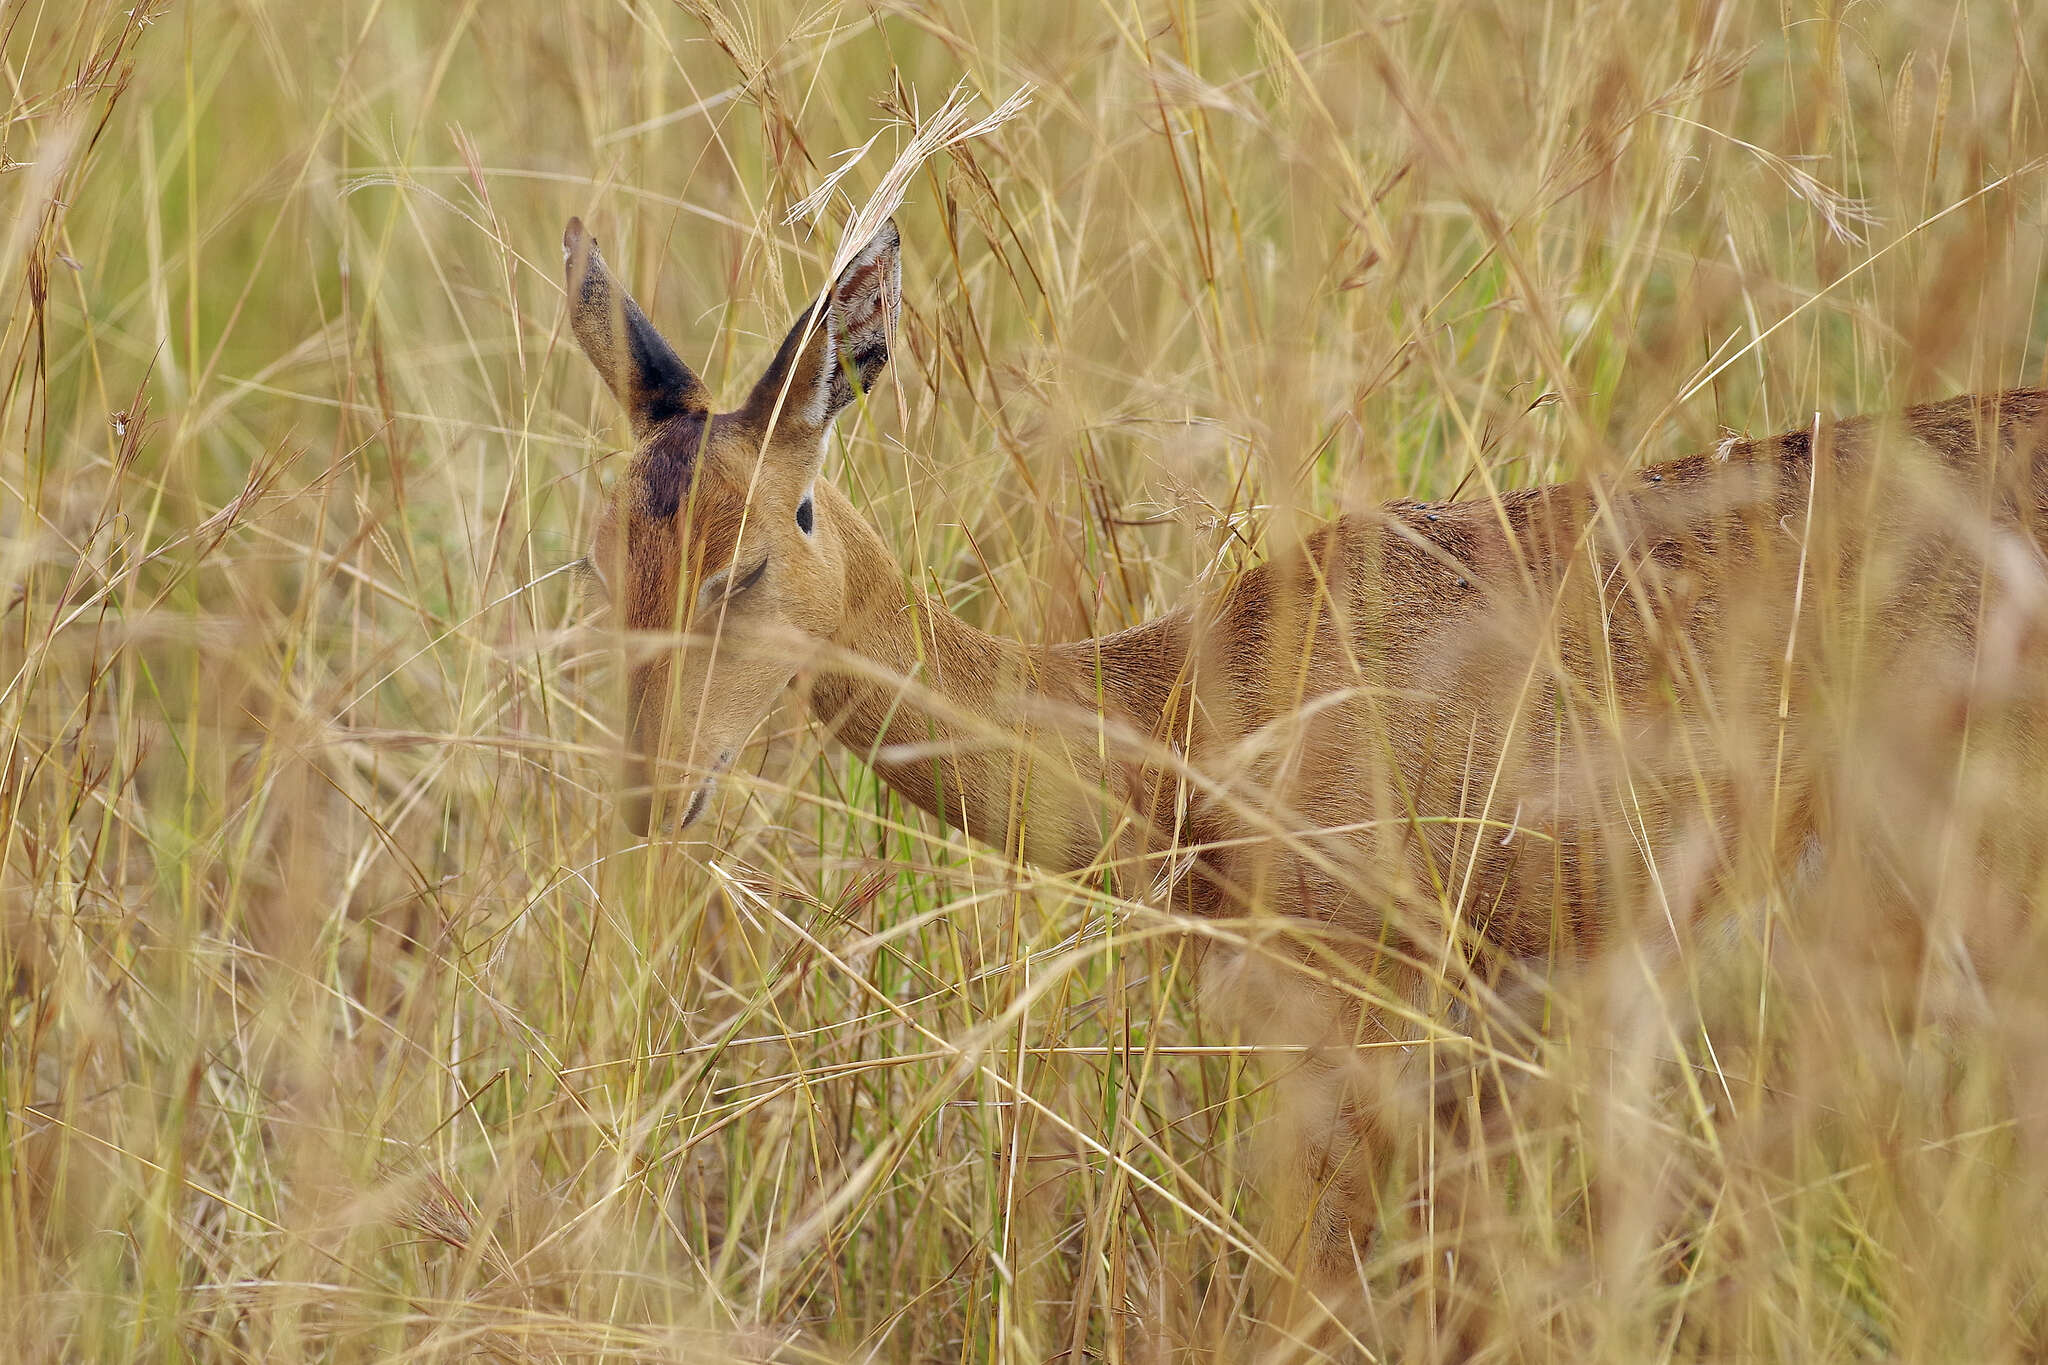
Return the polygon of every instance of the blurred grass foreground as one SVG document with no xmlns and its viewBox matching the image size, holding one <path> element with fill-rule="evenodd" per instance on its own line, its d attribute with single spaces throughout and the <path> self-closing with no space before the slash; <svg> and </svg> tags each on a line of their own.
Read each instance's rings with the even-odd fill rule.
<svg viewBox="0 0 2048 1365">
<path fill-rule="evenodd" d="M 4 0 L 8 118 L 0 134 L 0 599 L 0 1355 L 25 1360 L 1235 1361 L 1261 1315 L 1258 1172 L 1246 1153 L 1271 1104 L 1246 1057 L 1197 1014 L 1185 939 L 1134 931 L 1109 890 L 1007 864 L 902 804 L 790 712 L 760 737 L 704 845 L 630 841 L 612 816 L 618 680 L 570 573 L 626 434 L 562 327 L 560 229 L 580 213 L 658 323 L 728 403 L 818 287 L 851 206 L 957 86 L 982 114 L 1027 91 L 1021 114 L 927 163 L 908 188 L 902 347 L 879 398 L 833 442 L 827 470 L 882 529 L 912 576 L 978 625 L 1035 640 L 1120 629 L 1338 510 L 1594 474 L 1853 412 L 2043 380 L 2048 23 L 2027 0 L 1468 0 L 616 1 L 581 6 L 514 0 Z M 1737 859 L 1779 942 L 1747 939 L 1721 981 L 1679 983 L 1621 964 L 1539 1056 L 1540 1097 L 1511 1113 L 1482 1241 L 1392 1227 L 1359 1267 L 1376 1312 L 1347 1350 L 1386 1360 L 2041 1360 L 2048 1348 L 2048 990 L 1987 995 L 1928 1020 L 1917 977 L 1868 951 L 1856 900 Z M 2048 777 L 1990 755 L 1953 781 L 1980 822 L 2041 806 Z M 1460 1335 L 1410 1301 L 1454 1276 L 1489 1307 Z M 2005 889 L 2015 959 L 2041 956 L 2037 886 Z M 789 213 L 873 139 L 814 217 Z M 1961 877 L 1932 901 L 1967 917 L 1985 898 Z M 1429 1180 L 1423 1138 L 1393 1181 Z"/>
</svg>

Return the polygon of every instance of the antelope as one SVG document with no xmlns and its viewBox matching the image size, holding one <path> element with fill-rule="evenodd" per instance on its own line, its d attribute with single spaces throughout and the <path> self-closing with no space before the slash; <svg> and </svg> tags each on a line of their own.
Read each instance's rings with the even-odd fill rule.
<svg viewBox="0 0 2048 1365">
<path fill-rule="evenodd" d="M 1231 926 L 1205 949 L 1203 997 L 1251 1038 L 1294 1044 L 1289 1169 L 1303 1184 L 1299 1235 L 1313 1264 L 1343 1269 L 1375 1223 L 1375 1177 L 1400 1126 L 1446 1102 L 1403 1078 L 1433 1032 L 1515 1012 L 1558 973 L 1625 939 L 1677 956 L 1713 938 L 1696 920 L 1759 847 L 1790 868 L 1813 856 L 1845 796 L 1829 782 L 1830 756 L 1860 739 L 1834 655 L 1845 647 L 1892 700 L 1925 707 L 1922 724 L 1896 726 L 1868 797 L 1900 821 L 1936 819 L 1957 707 L 1989 714 L 1991 675 L 2024 692 L 2048 505 L 2048 392 L 2021 389 L 1828 423 L 1597 479 L 1340 516 L 1156 620 L 1095 639 L 1032 647 L 975 629 L 918 586 L 849 498 L 821 475 L 828 429 L 875 384 L 890 358 L 901 293 L 899 232 L 887 222 L 795 323 L 739 407 L 714 414 L 709 392 L 607 270 L 596 243 L 573 218 L 564 234 L 569 322 L 582 349 L 627 413 L 636 450 L 604 507 L 588 559 L 629 642 L 620 812 L 635 834 L 688 825 L 783 691 L 801 679 L 817 722 L 910 802 L 974 839 L 1055 872 L 1121 868 L 1174 910 Z M 1982 649 L 1997 619 L 2007 656 L 1995 669 Z M 1932 872 L 1897 867 L 1906 900 Z"/>
</svg>

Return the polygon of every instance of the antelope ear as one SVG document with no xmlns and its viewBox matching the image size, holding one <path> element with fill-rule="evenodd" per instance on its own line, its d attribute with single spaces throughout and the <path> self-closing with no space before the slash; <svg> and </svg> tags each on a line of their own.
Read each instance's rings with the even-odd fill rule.
<svg viewBox="0 0 2048 1365">
<path fill-rule="evenodd" d="M 900 236 L 892 218 L 853 257 L 828 292 L 797 319 L 772 362 L 752 391 L 742 412 L 765 427 L 772 418 L 776 437 L 788 439 L 821 438 L 831 420 L 871 387 L 888 363 L 893 330 L 901 299 Z"/>
<path fill-rule="evenodd" d="M 636 438 L 668 418 L 687 412 L 705 412 L 709 396 L 700 381 L 653 326 L 629 294 L 615 283 L 592 237 L 588 235 L 579 219 L 569 219 L 563 241 L 570 324 L 581 348 L 626 411 Z"/>
</svg>

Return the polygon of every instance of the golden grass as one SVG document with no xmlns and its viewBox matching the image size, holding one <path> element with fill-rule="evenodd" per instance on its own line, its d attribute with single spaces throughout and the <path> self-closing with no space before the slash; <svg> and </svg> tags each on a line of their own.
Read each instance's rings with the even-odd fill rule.
<svg viewBox="0 0 2048 1365">
<path fill-rule="evenodd" d="M 567 576 L 624 432 L 561 326 L 559 231 L 581 213 L 658 323 L 729 400 L 827 272 L 846 198 L 811 233 L 783 222 L 853 148 L 880 139 L 840 185 L 855 202 L 960 82 L 979 116 L 1029 88 L 1020 117 L 933 160 L 905 186 L 905 342 L 881 402 L 845 430 L 828 466 L 954 609 L 991 628 L 1044 639 L 1128 625 L 1307 517 L 1386 499 L 1541 482 L 1949 392 L 2041 382 L 2048 29 L 2023 1 L 1903 0 L 1880 6 L 1477 0 L 1473 3 L 833 3 L 7 0 L 0 271 L 13 285 L 0 388 L 0 818 L 0 1341 L 24 1360 L 589 1358 L 1000 1361 L 1242 1358 L 1264 1253 L 1245 1137 L 1266 1112 L 1247 1059 L 1194 1015 L 1189 947 L 1104 891 L 1015 870 L 907 809 L 785 716 L 717 817 L 717 847 L 633 846 L 611 816 L 614 679 Z M 1785 989 L 1754 951 L 1703 1004 L 1622 966 L 1542 1056 L 1543 1096 L 1515 1113 L 1483 1269 L 1489 1359 L 2036 1359 L 2048 1350 L 2048 1147 L 2040 1120 L 2048 1015 L 2010 1002 L 1950 1029 L 1909 1028 L 1883 965 L 1822 953 Z M 1373 1248 L 1374 1358 L 1426 1359 L 1449 1343 L 1402 1303 L 1448 1256 L 1423 1231 Z M 1988 811 L 2039 805 L 2048 777 L 2018 771 L 1984 796 Z M 1744 894 L 1812 915 L 1830 906 L 1763 872 Z"/>
</svg>

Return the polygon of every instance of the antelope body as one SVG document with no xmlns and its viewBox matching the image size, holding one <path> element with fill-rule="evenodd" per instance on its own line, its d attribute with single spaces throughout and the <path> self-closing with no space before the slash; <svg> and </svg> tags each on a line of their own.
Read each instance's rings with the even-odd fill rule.
<svg viewBox="0 0 2048 1365">
<path fill-rule="evenodd" d="M 1891 726 L 1863 795 L 1901 823 L 1937 818 L 1954 719 L 2032 655 L 2031 617 L 1998 632 L 2041 591 L 2039 532 L 2048 514 L 2048 396 L 2035 390 L 1955 399 L 1885 418 L 1826 423 L 1600 481 L 1342 517 L 1186 608 L 1102 639 L 1032 648 L 975 630 L 913 584 L 855 506 L 819 474 L 826 429 L 886 365 L 900 288 L 897 230 L 887 224 L 795 326 L 741 408 L 714 416 L 705 389 L 608 274 L 595 246 L 572 219 L 565 240 L 573 331 L 630 416 L 638 448 L 601 521 L 591 559 L 638 650 L 630 661 L 624 815 L 635 831 L 699 816 L 714 780 L 799 674 L 818 719 L 906 798 L 976 838 L 1056 870 L 1112 865 L 1176 906 L 1232 925 L 1205 965 L 1205 992 L 1252 1036 L 1308 1046 L 1295 1166 L 1316 1180 L 1311 1246 L 1344 1264 L 1367 1223 L 1374 1165 L 1400 1115 L 1397 1090 L 1362 1070 L 1360 1042 L 1422 1038 L 1429 1021 L 1515 1001 L 1620 937 L 1681 954 L 1698 931 L 1697 916 L 1758 846 L 1789 864 L 1827 838 L 1842 747 L 1870 734 L 1873 678 L 1914 722 Z M 1906 901 L 1932 870 L 1903 864 L 1892 871 Z M 1329 989 L 1332 961 L 1373 989 Z"/>
</svg>

